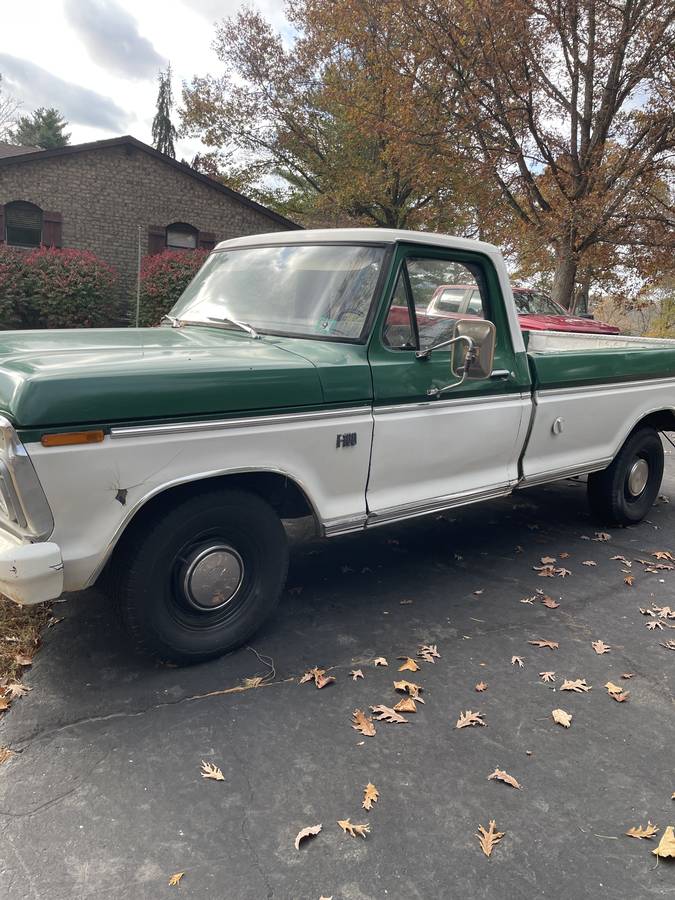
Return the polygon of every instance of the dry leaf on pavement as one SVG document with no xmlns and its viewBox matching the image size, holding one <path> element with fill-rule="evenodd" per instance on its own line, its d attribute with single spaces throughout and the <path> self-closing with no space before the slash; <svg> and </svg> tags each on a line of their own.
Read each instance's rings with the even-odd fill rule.
<svg viewBox="0 0 675 900">
<path fill-rule="evenodd" d="M 478 832 L 475 837 L 478 837 L 481 848 L 486 857 L 490 857 L 491 853 L 495 846 L 503 837 L 505 833 L 496 831 L 496 824 L 494 820 L 490 820 L 488 830 L 481 825 L 478 826 Z"/>
<path fill-rule="evenodd" d="M 601 655 L 610 652 L 611 648 L 610 646 L 605 644 L 602 640 L 597 640 L 592 642 L 592 646 L 596 653 L 596 654 Z"/>
<path fill-rule="evenodd" d="M 170 876 L 169 880 L 168 882 L 169 886 L 178 886 L 185 873 L 183 872 L 179 872 Z"/>
<path fill-rule="evenodd" d="M 376 730 L 371 718 L 369 718 L 361 709 L 355 709 L 352 715 L 352 728 L 365 736 L 372 736 L 376 734 Z"/>
<path fill-rule="evenodd" d="M 15 755 L 15 752 L 8 747 L 0 746 L 0 766 Z"/>
<path fill-rule="evenodd" d="M 611 535 L 607 533 L 603 532 L 596 532 L 593 540 L 600 542 L 606 542 L 611 539 Z"/>
<path fill-rule="evenodd" d="M 14 656 L 14 660 L 17 665 L 24 667 L 31 666 L 32 664 L 32 657 L 19 653 Z"/>
<path fill-rule="evenodd" d="M 553 650 L 559 648 L 559 643 L 554 641 L 542 639 L 537 639 L 535 640 L 528 640 L 528 643 L 534 646 L 541 648 L 548 648 Z"/>
<path fill-rule="evenodd" d="M 620 677 L 623 679 L 629 679 L 633 677 L 635 673 L 623 673 Z"/>
<path fill-rule="evenodd" d="M 593 567 L 597 566 L 596 562 L 592 560 L 586 560 L 582 562 L 582 566 Z"/>
<path fill-rule="evenodd" d="M 539 672 L 539 676 L 543 681 L 545 683 L 555 682 L 555 673 L 556 672 L 552 671 Z"/>
<path fill-rule="evenodd" d="M 623 687 L 615 684 L 609 680 L 604 686 L 605 686 L 609 694 L 619 694 L 623 692 Z"/>
<path fill-rule="evenodd" d="M 371 810 L 374 803 L 378 802 L 379 792 L 375 786 L 369 782 L 364 789 L 364 796 L 362 804 L 362 807 L 367 810 Z"/>
<path fill-rule="evenodd" d="M 362 836 L 365 840 L 366 834 L 370 833 L 370 824 L 352 824 L 349 818 L 343 820 L 338 820 L 338 824 L 343 831 L 351 836 Z"/>
<path fill-rule="evenodd" d="M 15 699 L 24 696 L 33 689 L 32 688 L 19 682 L 12 682 L 4 687 L 4 694 L 12 699 Z"/>
<path fill-rule="evenodd" d="M 417 707 L 414 699 L 410 696 L 406 696 L 396 703 L 393 709 L 398 712 L 402 712 L 415 713 Z"/>
<path fill-rule="evenodd" d="M 303 674 L 303 675 L 299 680 L 299 685 L 313 681 L 318 690 L 335 681 L 335 676 L 326 676 L 326 670 L 318 667 L 314 667 Z"/>
<path fill-rule="evenodd" d="M 568 680 L 566 679 L 559 690 L 565 690 L 577 692 L 587 692 L 593 688 L 587 684 L 585 679 Z"/>
<path fill-rule="evenodd" d="M 202 761 L 202 769 L 201 773 L 203 778 L 219 781 L 226 781 L 220 768 L 213 764 Z"/>
<path fill-rule="evenodd" d="M 436 645 L 421 645 L 418 650 L 418 656 L 428 662 L 434 663 L 436 659 L 441 658 Z"/>
<path fill-rule="evenodd" d="M 403 680 L 393 682 L 394 689 L 400 692 L 407 693 L 415 700 L 423 704 L 425 701 L 421 698 L 420 693 L 423 689 L 421 685 Z"/>
<path fill-rule="evenodd" d="M 300 850 L 300 843 L 306 838 L 316 836 L 322 829 L 322 824 L 315 825 L 306 827 L 299 831 L 295 839 L 294 845 L 296 850 Z"/>
<path fill-rule="evenodd" d="M 624 583 L 628 586 L 633 586 L 634 580 L 634 576 L 630 574 L 629 574 L 624 577 Z"/>
<path fill-rule="evenodd" d="M 379 721 L 385 721 L 391 723 L 407 723 L 407 720 L 401 715 L 393 709 L 381 704 L 370 707 L 374 714 L 374 718 Z"/>
<path fill-rule="evenodd" d="M 511 659 L 511 663 L 513 666 L 517 666 L 521 668 L 525 667 L 524 666 L 523 658 L 519 656 L 514 655 Z"/>
<path fill-rule="evenodd" d="M 545 606 L 550 609 L 556 609 L 561 605 L 557 601 L 548 595 L 544 595 L 541 599 L 541 603 Z"/>
<path fill-rule="evenodd" d="M 572 715 L 561 709 L 554 709 L 551 714 L 553 718 L 554 722 L 566 728 L 569 728 L 572 720 Z"/>
<path fill-rule="evenodd" d="M 653 838 L 658 832 L 659 828 L 649 821 L 646 827 L 639 826 L 630 828 L 625 834 L 634 838 L 645 839 Z"/>
<path fill-rule="evenodd" d="M 666 649 L 673 650 L 675 650 L 675 640 L 669 640 L 665 642 L 661 642 L 660 645 Z"/>
<path fill-rule="evenodd" d="M 658 560 L 667 560 L 675 563 L 675 557 L 671 552 L 667 551 L 655 551 L 650 554 Z"/>
<path fill-rule="evenodd" d="M 381 666 L 385 667 L 388 666 L 388 662 L 386 658 L 382 657 L 378 657 L 374 659 L 374 664 L 376 667 Z"/>
<path fill-rule="evenodd" d="M 545 566 L 550 565 L 556 563 L 557 559 L 553 557 L 548 556 L 545 556 L 541 557 L 540 562 Z"/>
<path fill-rule="evenodd" d="M 659 857 L 664 858 L 668 857 L 675 858 L 675 834 L 673 826 L 668 826 L 665 830 L 657 847 L 651 851 L 653 854 Z"/>
<path fill-rule="evenodd" d="M 470 710 L 466 710 L 465 712 L 461 712 L 455 727 L 458 729 L 471 726 L 486 726 L 487 723 L 482 718 L 484 714 L 480 712 L 473 712 Z"/>
<path fill-rule="evenodd" d="M 351 670 L 350 674 L 352 678 L 355 682 L 358 678 L 362 678 L 363 680 L 364 676 L 363 673 L 361 669 Z"/>
<path fill-rule="evenodd" d="M 488 687 L 487 683 L 486 683 L 482 681 L 475 685 L 475 691 L 479 692 L 483 692 L 488 689 L 486 688 Z"/>
<path fill-rule="evenodd" d="M 420 668 L 416 661 L 409 657 L 399 657 L 399 659 L 405 659 L 404 663 L 399 667 L 398 671 L 410 671 L 415 672 L 419 670 Z"/>
<path fill-rule="evenodd" d="M 499 780 L 517 789 L 521 789 L 520 785 L 516 779 L 503 770 L 496 769 L 492 774 L 488 776 L 488 780 Z"/>
<path fill-rule="evenodd" d="M 628 700 L 630 696 L 630 692 L 626 691 L 620 693 L 609 693 L 612 699 L 618 702 L 624 702 Z"/>
</svg>

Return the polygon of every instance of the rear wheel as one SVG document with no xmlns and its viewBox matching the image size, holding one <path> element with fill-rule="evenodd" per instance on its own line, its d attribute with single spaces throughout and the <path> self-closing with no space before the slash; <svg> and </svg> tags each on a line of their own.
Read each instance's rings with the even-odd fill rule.
<svg viewBox="0 0 675 900">
<path fill-rule="evenodd" d="M 650 426 L 641 426 L 631 434 L 610 466 L 604 471 L 588 475 L 588 497 L 593 514 L 607 523 L 617 525 L 628 525 L 637 523 L 645 517 L 657 497 L 662 481 L 664 462 L 663 446 L 658 432 Z"/>
<path fill-rule="evenodd" d="M 117 578 L 117 593 L 123 617 L 137 647 L 142 651 L 175 663 L 191 663 L 211 658 L 238 647 L 253 634 L 274 609 L 285 581 L 288 563 L 288 547 L 283 525 L 274 510 L 257 495 L 231 490 L 219 490 L 190 497 L 159 513 L 156 519 L 146 520 L 129 535 L 115 565 L 120 573 Z"/>
</svg>

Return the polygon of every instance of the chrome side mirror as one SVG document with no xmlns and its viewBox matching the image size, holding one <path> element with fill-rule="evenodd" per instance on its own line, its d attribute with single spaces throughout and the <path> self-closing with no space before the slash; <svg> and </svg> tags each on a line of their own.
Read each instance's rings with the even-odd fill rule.
<svg viewBox="0 0 675 900">
<path fill-rule="evenodd" d="M 465 338 L 453 344 L 451 359 L 452 374 L 465 380 L 480 380 L 489 378 L 492 372 L 494 358 L 496 338 L 495 324 L 487 320 L 469 319 L 458 320 L 454 333 L 455 339 Z"/>
</svg>

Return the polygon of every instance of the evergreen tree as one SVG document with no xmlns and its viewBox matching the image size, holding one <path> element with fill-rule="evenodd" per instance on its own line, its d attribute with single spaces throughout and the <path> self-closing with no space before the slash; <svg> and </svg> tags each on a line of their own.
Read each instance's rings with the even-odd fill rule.
<svg viewBox="0 0 675 900">
<path fill-rule="evenodd" d="M 66 146 L 70 139 L 70 134 L 65 134 L 64 130 L 68 123 L 56 108 L 39 107 L 30 115 L 20 117 L 13 137 L 15 143 L 19 145 L 38 147 L 46 150 Z"/>
<path fill-rule="evenodd" d="M 173 103 L 171 80 L 171 68 L 170 64 L 165 72 L 160 72 L 158 78 L 159 88 L 158 92 L 156 113 L 152 125 L 152 136 L 153 146 L 159 151 L 173 158 L 176 156 L 175 152 L 174 141 L 177 135 L 176 130 L 171 120 L 171 114 Z"/>
</svg>

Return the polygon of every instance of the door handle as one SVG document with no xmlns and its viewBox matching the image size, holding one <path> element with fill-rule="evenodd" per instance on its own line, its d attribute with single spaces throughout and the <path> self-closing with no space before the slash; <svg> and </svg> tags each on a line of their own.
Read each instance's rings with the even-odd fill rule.
<svg viewBox="0 0 675 900">
<path fill-rule="evenodd" d="M 498 370 L 493 370 L 490 376 L 491 379 L 497 379 L 506 380 L 510 378 L 512 373 L 506 369 L 496 369 Z"/>
</svg>

